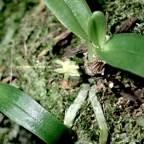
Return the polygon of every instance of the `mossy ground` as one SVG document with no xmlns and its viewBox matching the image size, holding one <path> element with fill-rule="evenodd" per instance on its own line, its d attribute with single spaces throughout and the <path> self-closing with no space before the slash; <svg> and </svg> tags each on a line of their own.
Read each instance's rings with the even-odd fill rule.
<svg viewBox="0 0 144 144">
<path fill-rule="evenodd" d="M 137 124 L 136 119 L 139 116 L 143 116 L 143 112 L 144 108 L 143 103 L 143 97 L 141 97 L 142 91 L 144 87 L 144 79 L 123 71 L 114 68 L 107 65 L 104 66 L 104 75 L 98 74 L 92 77 L 87 75 L 84 70 L 84 58 L 79 56 L 80 55 L 75 56 L 75 49 L 86 47 L 84 43 L 80 41 L 77 37 L 67 31 L 51 13 L 48 9 L 39 10 L 39 2 L 36 0 L 32 2 L 15 2 L 18 6 L 18 8 L 14 10 L 9 8 L 10 3 L 3 3 L 3 15 L 3 30 L 0 38 L 2 42 L 0 46 L 1 51 L 0 64 L 0 81 L 10 83 L 24 91 L 37 101 L 54 115 L 62 121 L 63 121 L 65 113 L 69 106 L 72 104 L 78 93 L 82 83 L 94 83 L 101 88 L 100 89 L 97 94 L 102 106 L 105 115 L 109 130 L 109 143 L 113 144 L 118 143 L 118 144 L 135 143 L 143 143 L 144 139 L 144 135 L 143 128 Z M 141 33 L 143 34 L 144 26 L 144 19 L 143 15 L 144 5 L 143 1 L 129 1 L 117 0 L 115 1 L 105 3 L 103 10 L 109 12 L 108 29 L 108 35 L 114 32 L 121 24 L 124 21 L 131 17 L 137 17 L 138 21 L 133 28 L 129 30 L 130 32 Z M 78 113 L 72 128 L 77 134 L 77 139 L 75 143 L 80 144 L 94 144 L 98 143 L 99 135 L 100 132 L 94 115 L 93 109 L 88 98 L 82 106 L 81 110 Z M 1 143 L 9 144 L 16 143 L 27 144 L 42 143 L 33 136 L 2 115 L 0 115 L 1 120 L 0 127 L 0 135 Z M 79 78 L 69 78 L 68 83 L 63 80 L 63 75 L 58 74 L 54 70 L 58 66 L 52 61 L 58 58 L 62 58 L 63 53 L 66 49 L 71 50 L 65 54 L 73 60 L 75 60 L 80 67 L 81 77 Z M 8 21 L 11 17 L 15 19 L 11 19 L 13 34 L 10 38 L 6 37 L 7 33 Z M 13 10 L 15 13 L 7 15 L 8 12 Z M 23 133 L 28 136 L 22 140 Z M 112 88 L 108 85 L 111 83 L 115 84 Z M 19 12 L 20 14 L 16 20 L 15 16 Z M 23 9 L 18 9 L 22 5 Z M 16 130 L 16 133 L 10 132 Z M 140 94 L 137 92 L 141 90 Z"/>
</svg>

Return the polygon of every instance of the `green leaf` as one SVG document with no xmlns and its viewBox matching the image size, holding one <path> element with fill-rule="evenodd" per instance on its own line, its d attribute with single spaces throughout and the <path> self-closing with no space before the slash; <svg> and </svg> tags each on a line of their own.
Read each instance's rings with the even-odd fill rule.
<svg viewBox="0 0 144 144">
<path fill-rule="evenodd" d="M 98 11 L 94 12 L 88 22 L 88 28 L 87 26 L 88 30 L 88 34 L 92 42 L 95 46 L 99 46 L 102 50 L 103 46 L 104 42 L 105 42 L 106 34 L 106 19 L 104 15 L 101 11 Z"/>
<path fill-rule="evenodd" d="M 47 111 L 40 105 L 26 94 L 18 89 L 10 85 L 2 83 L 0 83 L 0 111 L 17 123 L 33 133 L 49 144 L 59 143 L 59 141 L 63 140 L 62 144 L 63 143 L 66 143 L 66 138 L 70 139 L 69 138 L 69 129 L 57 119 Z M 65 139 L 62 139 L 64 135 Z"/>
<path fill-rule="evenodd" d="M 97 48 L 96 50 L 98 55 L 109 64 L 113 66 L 130 72 L 140 76 L 143 77 L 144 77 L 144 35 L 136 34 L 130 34 L 127 33 L 123 34 L 116 34 L 111 37 L 105 44 L 103 49 L 101 50 Z"/>
<path fill-rule="evenodd" d="M 69 29 L 75 34 L 80 37 L 87 40 L 89 39 L 87 33 L 87 21 L 88 19 L 91 15 L 92 14 L 85 0 L 43 0 L 46 5 L 58 19 L 63 25 Z"/>
</svg>

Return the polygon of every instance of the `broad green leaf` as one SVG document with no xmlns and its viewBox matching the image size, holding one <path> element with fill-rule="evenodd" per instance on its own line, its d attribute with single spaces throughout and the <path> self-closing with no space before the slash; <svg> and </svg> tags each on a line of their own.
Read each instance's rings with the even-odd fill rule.
<svg viewBox="0 0 144 144">
<path fill-rule="evenodd" d="M 69 138 L 69 129 L 57 119 L 47 111 L 40 105 L 26 94 L 18 89 L 10 85 L 2 83 L 0 83 L 0 111 L 17 123 L 33 133 L 39 137 L 46 142 L 46 143 L 51 144 L 59 143 L 60 139 L 61 141 L 64 136 L 65 138 L 62 142 L 62 143 L 66 143 L 66 138 Z"/>
<path fill-rule="evenodd" d="M 88 30 L 88 34 L 92 42 L 95 46 L 99 46 L 102 50 L 103 46 L 104 42 L 105 42 L 106 34 L 106 19 L 104 15 L 101 11 L 95 11 L 92 15 L 88 22 L 88 28 L 87 26 Z"/>
<path fill-rule="evenodd" d="M 144 35 L 136 34 L 130 34 L 126 33 L 124 34 L 116 34 L 111 37 L 105 44 L 103 49 L 101 50 L 97 48 L 96 50 L 98 55 L 109 64 L 115 67 L 120 68 L 124 70 L 128 71 L 137 75 L 144 77 Z"/>
<path fill-rule="evenodd" d="M 82 38 L 88 40 L 87 29 L 87 21 L 88 19 L 91 15 L 92 14 L 90 10 L 85 1 L 86 0 L 43 0 L 46 5 L 58 19 L 62 24 L 73 32 L 73 33 Z"/>
</svg>

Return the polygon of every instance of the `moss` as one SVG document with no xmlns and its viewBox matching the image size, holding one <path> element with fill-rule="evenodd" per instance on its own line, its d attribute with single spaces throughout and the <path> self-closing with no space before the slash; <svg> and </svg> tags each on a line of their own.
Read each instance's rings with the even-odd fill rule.
<svg viewBox="0 0 144 144">
<path fill-rule="evenodd" d="M 114 1 L 106 2 L 105 7 L 104 5 L 104 9 L 108 14 L 108 33 L 112 33 L 121 26 L 122 23 L 126 20 L 130 18 L 135 17 L 138 19 L 137 24 L 130 30 L 131 32 L 144 34 L 143 32 L 144 26 L 143 8 L 144 2 L 143 4 L 143 0 L 136 1 L 126 0 L 128 1 L 122 0 L 118 0 Z"/>
<path fill-rule="evenodd" d="M 44 107 L 52 113 L 62 121 L 64 118 L 65 112 L 74 100 L 78 93 L 80 83 L 87 82 L 89 77 L 82 70 L 83 77 L 79 79 L 69 79 L 67 84 L 69 87 L 63 84 L 63 75 L 60 75 L 54 71 L 57 65 L 53 63 L 53 59 L 59 57 L 59 55 L 53 55 L 52 50 L 55 45 L 57 49 L 64 46 L 63 45 L 58 47 L 57 43 L 61 41 L 54 38 L 66 30 L 48 10 L 45 10 L 34 16 L 33 12 L 25 14 L 19 22 L 19 27 L 16 34 L 15 34 L 10 43 L 2 47 L 0 65 L 5 67 L 4 71 L 0 72 L 0 79 L 2 80 L 12 74 L 12 83 L 27 93 L 36 100 Z M 135 118 L 138 114 L 142 114 L 142 110 L 137 103 L 129 101 L 121 96 L 120 93 L 127 86 L 133 90 L 143 87 L 143 86 L 139 80 L 133 78 L 133 75 L 113 68 L 109 66 L 105 66 L 105 75 L 98 75 L 91 77 L 92 81 L 96 83 L 99 81 L 104 85 L 104 88 L 99 90 L 98 96 L 104 111 L 109 128 L 109 141 L 112 143 L 129 143 L 133 141 L 138 143 L 142 142 L 143 134 L 142 128 L 136 125 Z M 143 33 L 144 24 L 143 11 L 143 1 L 131 1 L 117 0 L 115 1 L 110 1 L 105 4 L 104 8 L 109 14 L 108 29 L 108 33 L 111 34 L 111 30 L 120 26 L 122 22 L 131 17 L 135 16 L 139 19 L 138 23 L 134 28 L 130 29 L 130 32 Z M 76 132 L 78 136 L 77 144 L 86 143 L 84 144 L 93 143 L 97 143 L 100 133 L 94 114 L 93 110 L 88 100 L 83 105 L 81 109 L 78 113 L 72 128 Z M 74 48 L 83 46 L 86 42 L 82 42 L 74 36 L 68 45 Z M 71 57 L 80 64 L 81 70 L 83 69 L 83 59 L 75 57 Z M 111 89 L 108 87 L 108 82 L 113 82 L 115 87 Z"/>
</svg>

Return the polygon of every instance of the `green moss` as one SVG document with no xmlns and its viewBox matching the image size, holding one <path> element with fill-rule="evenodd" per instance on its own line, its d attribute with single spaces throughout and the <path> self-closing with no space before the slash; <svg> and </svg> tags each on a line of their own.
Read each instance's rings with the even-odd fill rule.
<svg viewBox="0 0 144 144">
<path fill-rule="evenodd" d="M 23 18 L 18 22 L 19 26 L 17 32 L 11 40 L 11 42 L 3 47 L 0 46 L 2 49 L 1 53 L 0 66 L 3 66 L 7 69 L 0 73 L 0 79 L 4 79 L 12 74 L 13 76 L 11 82 L 19 88 L 23 90 L 36 100 L 42 105 L 62 121 L 64 118 L 65 112 L 74 100 L 77 95 L 79 91 L 79 83 L 82 83 L 88 81 L 86 77 L 79 79 L 70 79 L 68 84 L 70 84 L 70 88 L 66 88 L 65 85 L 62 85 L 63 79 L 63 75 L 60 75 L 53 70 L 58 66 L 52 62 L 54 58 L 59 57 L 52 54 L 52 49 L 60 40 L 53 39 L 66 30 L 58 21 L 48 10 L 44 10 L 44 11 L 36 15 L 37 16 L 32 15 L 33 12 L 22 14 Z M 133 141 L 140 143 L 143 137 L 144 137 L 143 133 L 142 128 L 137 126 L 135 120 L 136 114 L 142 111 L 137 104 L 129 105 L 127 100 L 122 99 L 118 96 L 107 86 L 109 77 L 111 78 L 110 81 L 115 80 L 117 88 L 117 92 L 121 91 L 120 85 L 128 86 L 134 89 L 135 87 L 135 81 L 125 73 L 117 70 L 117 72 L 113 74 L 111 73 L 108 74 L 108 78 L 99 75 L 91 78 L 93 82 L 100 80 L 102 84 L 106 84 L 105 89 L 101 89 L 98 93 L 98 97 L 102 105 L 106 118 L 109 128 L 109 141 L 112 143 L 118 142 L 119 143 L 129 143 Z M 112 27 L 116 28 L 120 26 L 122 22 L 129 18 L 134 16 L 138 17 L 139 21 L 137 25 L 129 31 L 139 33 L 143 33 L 144 26 L 143 22 L 144 20 L 143 13 L 143 2 L 142 0 L 138 2 L 129 0 L 128 1 L 122 0 L 116 0 L 114 1 L 110 1 L 105 4 L 104 9 L 109 13 L 108 30 L 109 35 Z M 81 109 L 78 113 L 72 128 L 77 134 L 78 136 L 77 144 L 86 143 L 97 143 L 99 136 L 99 131 L 96 119 L 95 119 L 93 110 L 90 104 L 87 100 L 83 105 Z M 85 43 L 80 41 L 79 39 L 74 36 L 69 46 L 74 48 L 79 47 Z M 79 63 L 82 70 L 83 66 L 83 60 L 75 57 L 73 59 Z M 20 15 L 19 19 L 22 17 Z M 34 1 L 31 3 L 35 3 Z"/>
<path fill-rule="evenodd" d="M 130 31 L 136 33 L 140 33 L 144 34 L 143 32 L 144 26 L 143 8 L 144 2 L 143 4 L 143 0 L 136 1 L 126 0 L 128 1 L 122 0 L 116 0 L 114 1 L 106 2 L 105 7 L 104 5 L 104 10 L 107 12 L 109 17 L 108 18 L 108 32 L 109 34 L 113 27 L 114 30 L 112 31 L 114 31 L 120 27 L 120 26 L 124 21 L 129 19 L 130 18 L 134 17 L 138 18 L 138 22 L 137 23 Z"/>
</svg>

